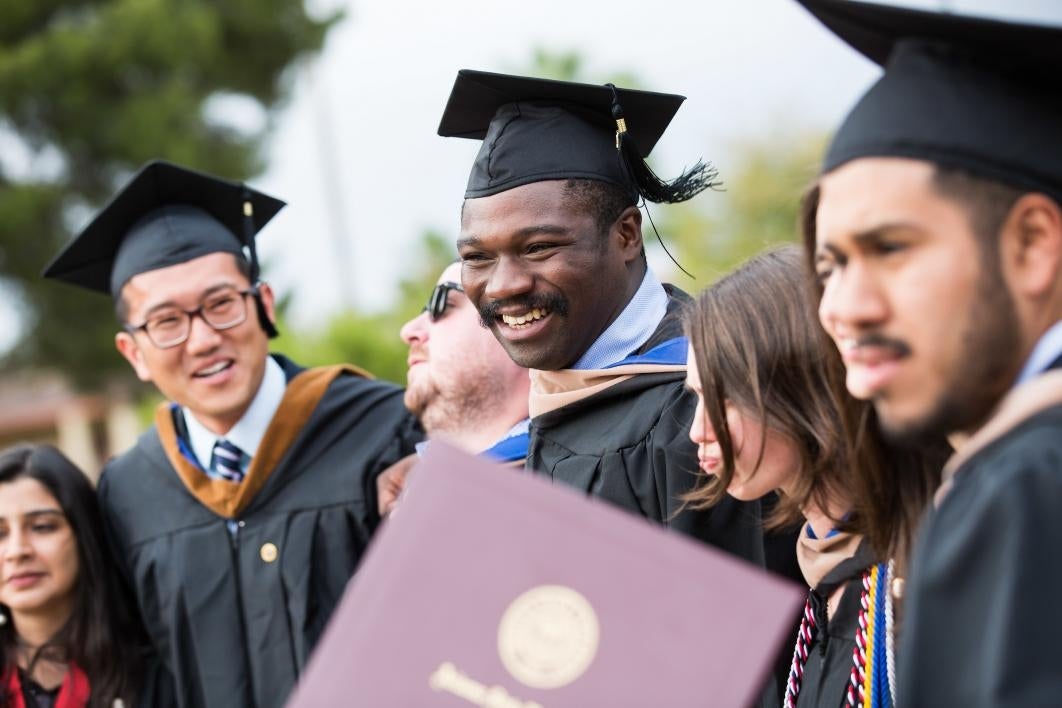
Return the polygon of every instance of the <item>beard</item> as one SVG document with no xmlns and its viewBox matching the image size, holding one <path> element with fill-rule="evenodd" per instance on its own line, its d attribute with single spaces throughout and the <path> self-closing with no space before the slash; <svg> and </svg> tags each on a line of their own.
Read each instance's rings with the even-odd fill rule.
<svg viewBox="0 0 1062 708">
<path fill-rule="evenodd" d="M 1014 303 L 997 264 L 986 266 L 965 319 L 959 360 L 952 363 L 942 393 L 927 413 L 916 420 L 902 423 L 891 421 L 878 409 L 879 420 L 886 437 L 899 445 L 915 447 L 937 442 L 951 433 L 972 430 L 984 423 L 1000 400 L 1010 388 L 1021 363 L 1015 343 L 1019 342 L 1021 334 Z"/>
<path fill-rule="evenodd" d="M 403 401 L 405 406 L 413 416 L 419 419 L 423 416 L 425 410 L 433 398 L 439 394 L 431 381 L 422 381 L 415 384 L 409 384 L 405 390 Z"/>
<path fill-rule="evenodd" d="M 440 383 L 433 378 L 427 378 L 407 387 L 404 397 L 405 406 L 420 422 L 430 437 L 434 437 L 465 433 L 479 425 L 490 422 L 495 419 L 500 406 L 506 402 L 507 390 L 496 379 L 489 376 L 486 370 L 479 367 L 470 367 L 468 376 L 457 374 Z"/>
</svg>

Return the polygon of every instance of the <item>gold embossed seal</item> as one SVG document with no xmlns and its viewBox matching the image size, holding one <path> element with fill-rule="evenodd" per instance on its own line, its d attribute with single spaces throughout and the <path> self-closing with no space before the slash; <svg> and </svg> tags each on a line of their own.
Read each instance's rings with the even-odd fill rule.
<svg viewBox="0 0 1062 708">
<path fill-rule="evenodd" d="M 503 615 L 498 630 L 498 653 L 506 668 L 515 679 L 532 688 L 551 689 L 562 687 L 576 680 L 591 664 L 597 652 L 600 632 L 597 615 L 588 600 L 574 589 L 559 585 L 546 585 L 533 588 L 522 594 L 511 603 Z"/>
</svg>

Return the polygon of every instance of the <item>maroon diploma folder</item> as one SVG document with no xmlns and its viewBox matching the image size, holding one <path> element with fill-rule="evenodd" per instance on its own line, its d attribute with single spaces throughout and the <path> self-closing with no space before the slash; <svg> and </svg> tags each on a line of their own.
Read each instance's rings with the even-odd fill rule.
<svg viewBox="0 0 1062 708">
<path fill-rule="evenodd" d="M 805 591 L 746 563 L 528 473 L 498 466 L 434 442 L 424 460 L 412 471 L 402 503 L 376 536 L 288 704 L 289 708 L 320 708 L 324 706 L 496 708 L 747 706 L 758 696 L 782 642 L 787 641 Z"/>
</svg>

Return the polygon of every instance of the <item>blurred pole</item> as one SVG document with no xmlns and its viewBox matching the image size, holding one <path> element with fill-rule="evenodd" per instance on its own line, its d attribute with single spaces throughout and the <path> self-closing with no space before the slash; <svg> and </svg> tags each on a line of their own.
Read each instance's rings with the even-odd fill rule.
<svg viewBox="0 0 1062 708">
<path fill-rule="evenodd" d="M 334 256 L 334 264 L 342 307 L 353 310 L 356 306 L 355 284 L 357 280 L 351 248 L 353 240 L 346 216 L 345 204 L 353 197 L 344 186 L 338 159 L 339 148 L 333 124 L 327 90 L 323 84 L 318 85 L 315 62 L 311 60 L 306 63 L 305 73 L 312 101 L 319 161 L 323 185 L 323 196 Z"/>
<path fill-rule="evenodd" d="M 132 448 L 143 429 L 131 400 L 131 395 L 128 387 L 115 384 L 109 387 L 107 396 L 106 425 L 106 443 L 105 458 L 118 455 Z"/>
<path fill-rule="evenodd" d="M 59 408 L 56 414 L 57 447 L 76 465 L 87 473 L 94 482 L 99 478 L 100 460 L 96 452 L 91 429 L 92 418 L 81 399 L 71 398 Z"/>
</svg>

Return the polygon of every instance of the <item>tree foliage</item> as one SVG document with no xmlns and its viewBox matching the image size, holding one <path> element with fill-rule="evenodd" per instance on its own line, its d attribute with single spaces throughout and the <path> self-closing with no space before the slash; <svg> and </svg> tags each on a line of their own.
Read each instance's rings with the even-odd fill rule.
<svg viewBox="0 0 1062 708">
<path fill-rule="evenodd" d="M 456 257 L 454 237 L 430 230 L 423 233 L 410 261 L 410 272 L 398 285 L 396 296 L 390 307 L 380 313 L 364 313 L 351 310 L 337 313 L 321 330 L 288 332 L 281 322 L 282 336 L 274 342 L 273 349 L 284 353 L 304 365 L 312 366 L 333 364 L 337 362 L 352 362 L 380 378 L 403 384 L 406 379 L 406 361 L 408 350 L 399 335 L 402 325 L 422 310 L 440 274 Z"/>
<path fill-rule="evenodd" d="M 675 283 L 690 291 L 699 291 L 769 245 L 796 241 L 799 199 L 814 177 L 825 143 L 824 134 L 808 133 L 796 135 L 774 135 L 764 140 L 733 146 L 730 166 L 722 171 L 723 187 L 718 192 L 708 191 L 687 203 L 653 209 L 661 235 L 676 260 L 695 277 L 692 281 L 684 275 L 671 273 Z M 652 248 L 650 229 L 646 233 L 647 244 Z"/>
<path fill-rule="evenodd" d="M 108 298 L 90 296 L 65 285 L 43 282 L 37 274 L 72 234 L 139 165 L 158 157 L 237 179 L 247 179 L 261 170 L 259 149 L 268 121 L 258 131 L 239 130 L 209 108 L 218 97 L 239 97 L 268 115 L 288 95 L 288 69 L 298 58 L 319 49 L 336 18 L 311 19 L 300 0 L 37 0 L 5 3 L 0 12 L 0 132 L 26 149 L 27 165 L 0 158 L 0 279 L 19 299 L 24 317 L 22 338 L 1 363 L 7 369 L 27 364 L 61 369 L 83 385 L 100 386 L 110 374 L 127 370 L 111 345 L 115 324 Z"/>
</svg>

